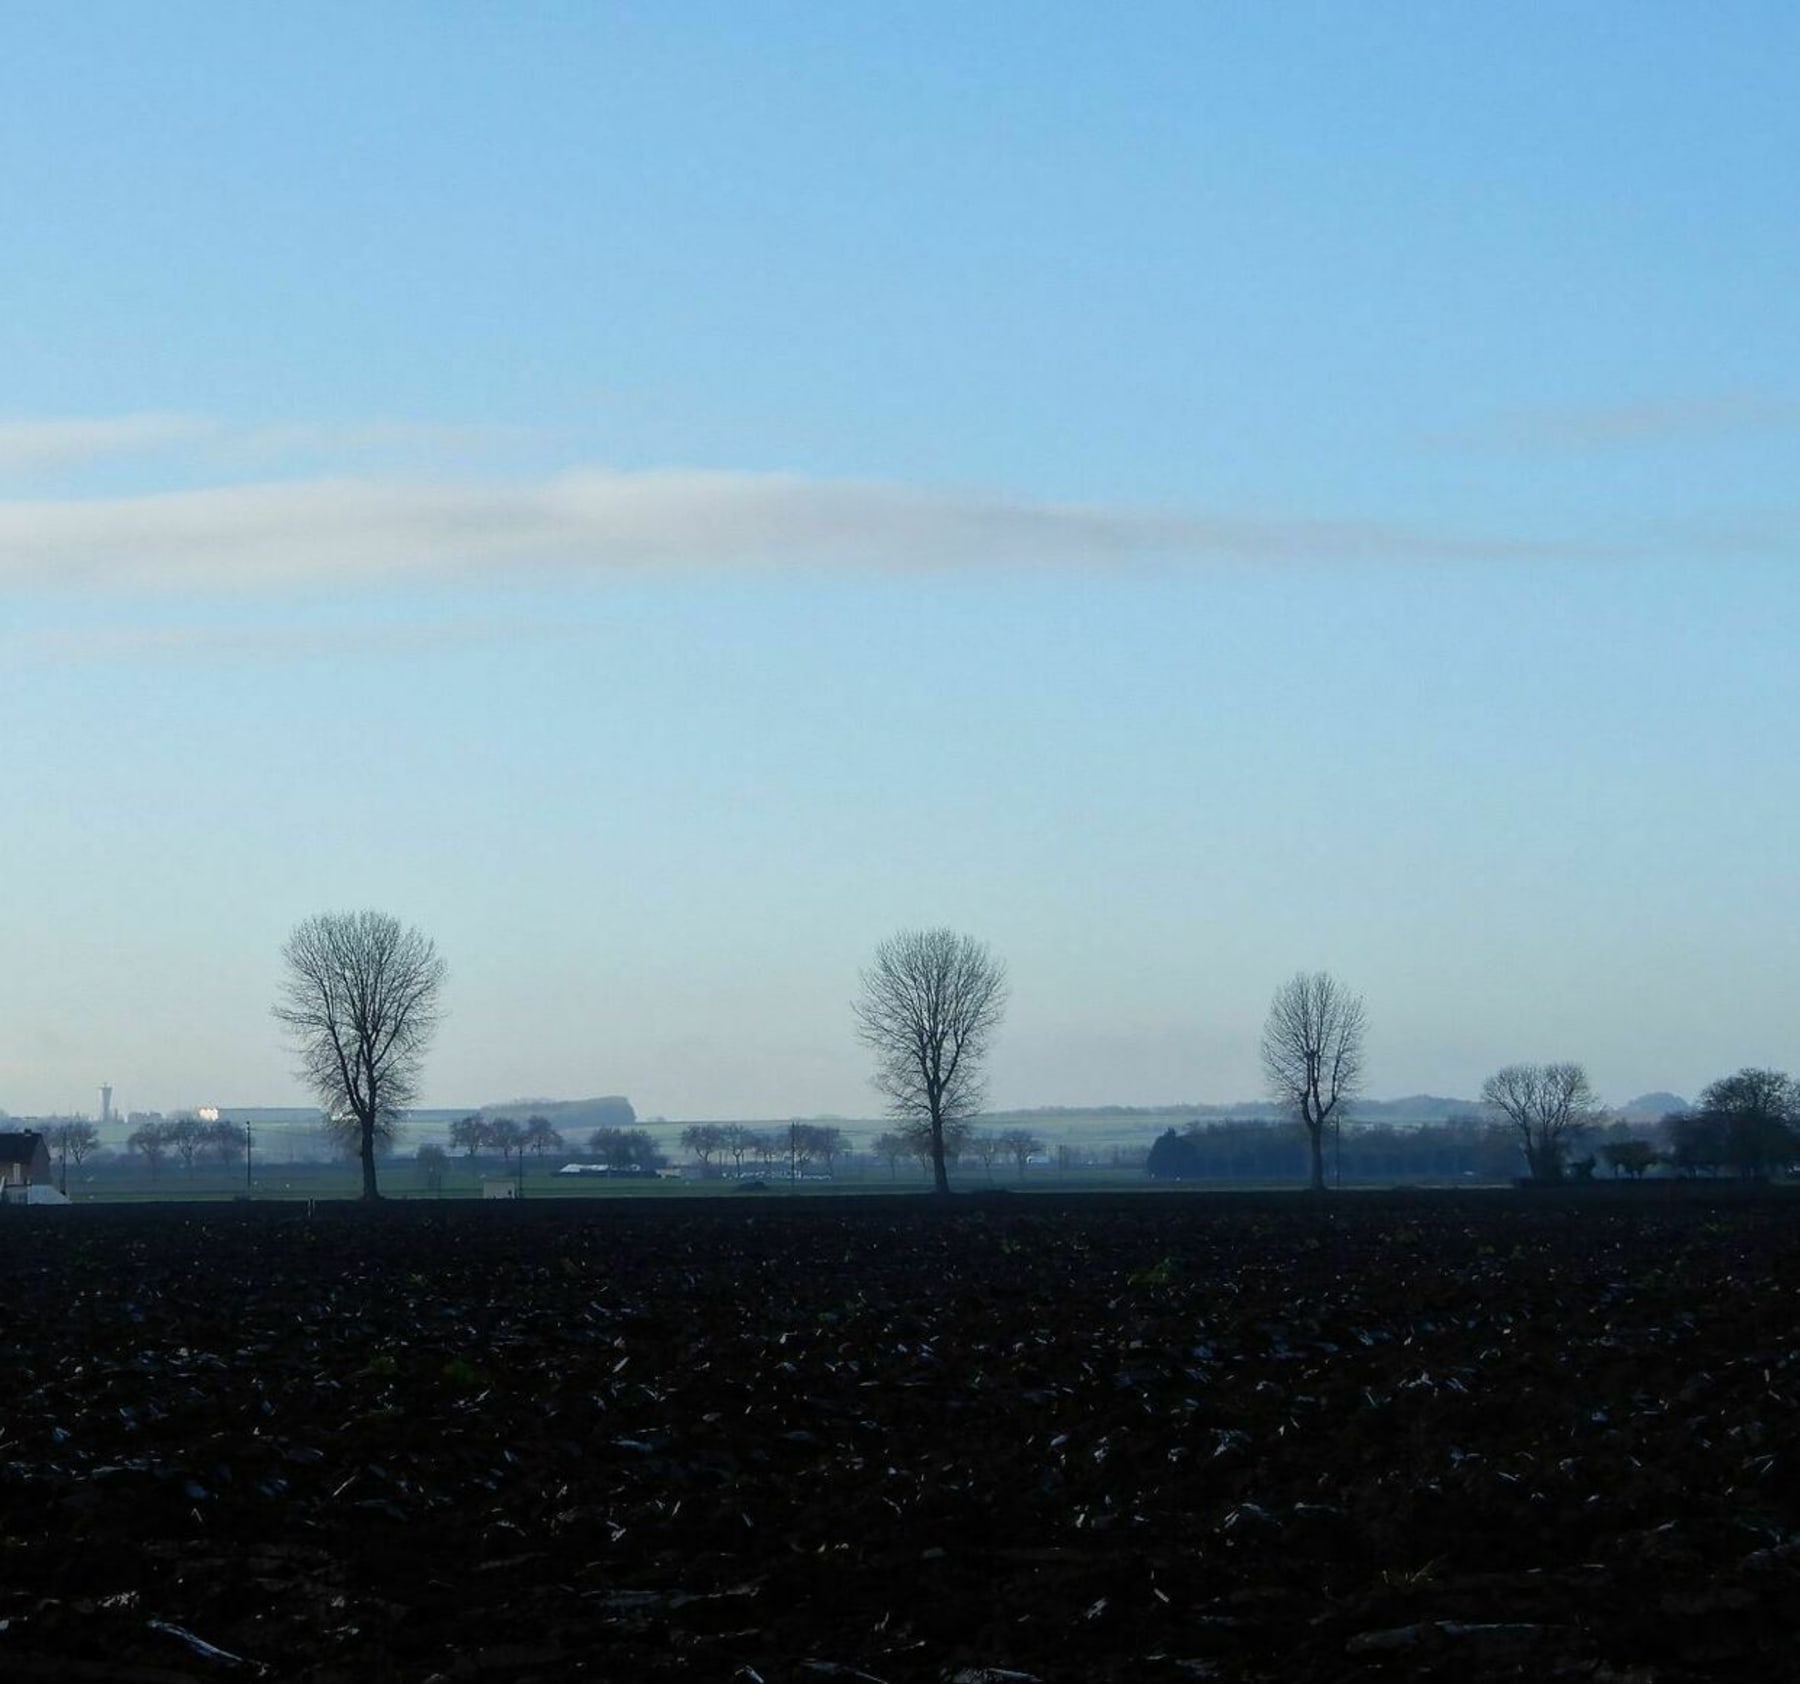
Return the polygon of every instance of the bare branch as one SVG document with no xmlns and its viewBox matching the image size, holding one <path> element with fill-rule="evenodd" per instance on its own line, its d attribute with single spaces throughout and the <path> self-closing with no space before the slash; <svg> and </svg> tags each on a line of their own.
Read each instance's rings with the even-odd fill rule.
<svg viewBox="0 0 1800 1684">
<path fill-rule="evenodd" d="M 1562 1178 L 1566 1150 L 1582 1132 L 1600 1120 L 1601 1106 L 1582 1065 L 1571 1062 L 1509 1065 L 1488 1078 L 1482 1089 L 1482 1101 L 1517 1131 L 1533 1179 L 1553 1182 Z"/>
<path fill-rule="evenodd" d="M 391 1142 L 402 1114 L 417 1098 L 424 1054 L 437 1027 L 445 966 L 430 939 L 381 912 L 319 914 L 298 925 L 283 948 L 284 976 L 273 1014 L 290 1033 L 299 1056 L 298 1076 L 314 1091 L 330 1120 L 351 1135 L 362 1163 L 365 1198 L 377 1198 L 375 1163 L 376 1146 Z"/>
<path fill-rule="evenodd" d="M 1323 1136 L 1329 1122 L 1340 1121 L 1360 1089 L 1363 1072 L 1366 1020 L 1363 1002 L 1328 973 L 1298 973 L 1275 992 L 1263 1032 L 1262 1061 L 1272 1097 L 1290 1110 L 1306 1128 L 1311 1156 L 1311 1188 L 1323 1191 Z"/>
<path fill-rule="evenodd" d="M 947 1163 L 961 1139 L 963 1123 L 978 1112 L 984 1095 L 983 1065 L 1007 1002 L 1005 965 L 981 942 L 944 928 L 900 932 L 879 945 L 871 966 L 861 974 L 861 992 L 853 1006 L 860 1038 L 877 1056 L 872 1084 L 887 1097 L 889 1113 L 922 1131 L 929 1144 L 936 1189 L 948 1193 Z"/>
</svg>

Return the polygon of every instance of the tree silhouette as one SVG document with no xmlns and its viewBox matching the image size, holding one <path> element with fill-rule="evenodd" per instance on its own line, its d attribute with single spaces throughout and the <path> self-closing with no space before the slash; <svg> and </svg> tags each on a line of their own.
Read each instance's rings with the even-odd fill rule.
<svg viewBox="0 0 1800 1684">
<path fill-rule="evenodd" d="M 1263 1031 L 1262 1060 L 1271 1095 L 1303 1124 L 1310 1149 L 1310 1188 L 1324 1191 L 1323 1142 L 1327 1125 L 1341 1123 L 1349 1104 L 1361 1087 L 1366 1023 L 1363 1002 L 1327 973 L 1298 973 L 1275 992 Z"/>
<path fill-rule="evenodd" d="M 1482 1101 L 1507 1121 L 1518 1136 L 1532 1179 L 1542 1182 L 1560 1181 L 1564 1175 L 1567 1149 L 1601 1117 L 1598 1099 L 1581 1064 L 1570 1062 L 1509 1065 L 1488 1078 L 1482 1089 Z"/>
<path fill-rule="evenodd" d="M 861 1040 L 876 1054 L 877 1068 L 872 1084 L 887 1097 L 890 1113 L 920 1134 L 938 1194 L 949 1193 L 947 1166 L 966 1131 L 966 1120 L 978 1111 L 983 1091 L 983 1064 L 1004 1010 L 1007 989 L 1005 967 L 983 943 L 944 928 L 900 932 L 882 943 L 861 979 L 861 992 L 854 1005 Z"/>
<path fill-rule="evenodd" d="M 283 949 L 284 979 L 273 1014 L 289 1033 L 300 1056 L 299 1072 L 360 1159 L 365 1200 L 378 1199 L 376 1160 L 378 1146 L 391 1142 L 404 1109 L 416 1098 L 425 1053 L 437 1025 L 445 967 L 430 939 L 383 912 L 367 911 L 315 915 L 297 926 Z"/>
</svg>

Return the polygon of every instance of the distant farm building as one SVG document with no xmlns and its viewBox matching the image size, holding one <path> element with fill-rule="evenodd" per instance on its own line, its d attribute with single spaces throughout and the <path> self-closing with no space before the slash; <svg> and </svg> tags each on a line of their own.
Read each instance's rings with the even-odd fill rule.
<svg viewBox="0 0 1800 1684">
<path fill-rule="evenodd" d="M 556 1173 L 561 1176 L 576 1177 L 592 1176 L 616 1178 L 656 1178 L 662 1173 L 655 1169 L 636 1164 L 614 1165 L 602 1162 L 585 1162 L 564 1164 Z"/>
<path fill-rule="evenodd" d="M 55 1187 L 50 1157 L 43 1137 L 35 1131 L 0 1133 L 0 1200 L 11 1203 L 65 1203 Z"/>
</svg>

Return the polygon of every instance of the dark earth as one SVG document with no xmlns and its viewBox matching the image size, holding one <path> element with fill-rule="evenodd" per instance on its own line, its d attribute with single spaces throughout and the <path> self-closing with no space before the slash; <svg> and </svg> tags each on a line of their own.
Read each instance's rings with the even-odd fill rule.
<svg viewBox="0 0 1800 1684">
<path fill-rule="evenodd" d="M 0 1355 L 0 1677 L 10 1680 L 807 1680 L 1682 1679 L 1795 1677 L 1800 1584 L 1800 1200 L 1651 1183 L 1557 1193 L 783 1198 L 357 1206 L 91 1207 L 0 1211 L 7 1338 Z"/>
</svg>

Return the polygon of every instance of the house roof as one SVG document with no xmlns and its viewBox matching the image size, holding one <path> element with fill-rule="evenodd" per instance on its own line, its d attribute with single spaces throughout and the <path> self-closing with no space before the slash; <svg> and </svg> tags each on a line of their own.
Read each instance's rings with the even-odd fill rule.
<svg viewBox="0 0 1800 1684">
<path fill-rule="evenodd" d="M 0 1163 L 30 1163 L 41 1148 L 45 1150 L 42 1136 L 35 1132 L 22 1132 L 0 1133 Z"/>
</svg>

